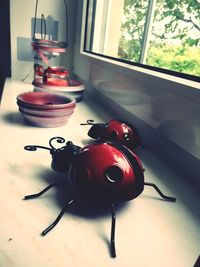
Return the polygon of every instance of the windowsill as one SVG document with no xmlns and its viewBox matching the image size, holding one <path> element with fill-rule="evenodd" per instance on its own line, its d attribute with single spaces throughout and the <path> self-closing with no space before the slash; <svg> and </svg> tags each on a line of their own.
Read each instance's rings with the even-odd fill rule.
<svg viewBox="0 0 200 267">
<path fill-rule="evenodd" d="M 106 122 L 111 118 L 111 114 L 105 112 L 99 105 L 86 95 L 83 101 L 78 103 L 74 113 L 66 125 L 58 128 L 44 128 L 28 126 L 17 109 L 16 96 L 20 93 L 34 89 L 31 84 L 7 80 L 4 89 L 1 106 L 1 175 L 2 179 L 0 192 L 1 216 L 1 250 L 0 259 L 2 265 L 26 267 L 44 266 L 53 267 L 58 266 L 95 267 L 100 265 L 110 267 L 114 264 L 116 267 L 145 266 L 163 267 L 174 266 L 178 267 L 193 266 L 199 254 L 199 226 L 200 216 L 198 207 L 199 197 L 190 185 L 190 181 L 185 180 L 174 170 L 147 148 L 139 152 L 145 171 L 145 181 L 156 183 L 165 194 L 177 197 L 177 203 L 162 201 L 153 189 L 146 187 L 141 196 L 120 206 L 116 210 L 117 221 L 116 230 L 116 238 L 117 259 L 111 259 L 109 253 L 110 221 L 111 221 L 109 212 L 98 213 L 94 204 L 86 209 L 73 208 L 67 212 L 58 225 L 45 237 L 40 236 L 41 231 L 55 219 L 69 197 L 63 188 L 53 189 L 37 200 L 29 201 L 22 201 L 24 195 L 38 192 L 50 183 L 63 180 L 65 176 L 55 172 L 50 168 L 51 157 L 48 151 L 40 150 L 33 152 L 28 152 L 23 149 L 24 145 L 33 144 L 48 146 L 49 139 L 54 136 L 62 136 L 80 146 L 84 146 L 92 140 L 87 137 L 88 127 L 79 125 L 89 119 L 93 119 L 97 122 Z"/>
</svg>

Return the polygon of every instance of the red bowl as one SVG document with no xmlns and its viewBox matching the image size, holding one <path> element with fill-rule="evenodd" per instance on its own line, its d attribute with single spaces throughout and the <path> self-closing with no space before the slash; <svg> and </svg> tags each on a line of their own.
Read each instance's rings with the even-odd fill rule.
<svg viewBox="0 0 200 267">
<path fill-rule="evenodd" d="M 68 96 L 59 94 L 44 92 L 26 92 L 28 93 L 24 93 L 17 96 L 17 104 L 26 107 L 38 109 L 54 110 L 55 109 L 63 109 L 71 107 L 75 107 L 76 103 L 76 100 Z"/>
</svg>

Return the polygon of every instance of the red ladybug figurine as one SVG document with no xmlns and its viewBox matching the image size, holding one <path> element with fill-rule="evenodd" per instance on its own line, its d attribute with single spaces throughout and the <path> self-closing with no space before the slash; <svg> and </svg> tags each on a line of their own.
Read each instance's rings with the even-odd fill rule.
<svg viewBox="0 0 200 267">
<path fill-rule="evenodd" d="M 67 177 L 67 181 L 74 194 L 74 198 L 67 202 L 54 222 L 42 232 L 42 235 L 46 235 L 51 229 L 55 227 L 69 206 L 70 206 L 79 199 L 86 199 L 107 201 L 111 206 L 111 214 L 112 218 L 111 227 L 111 243 L 110 248 L 112 257 L 116 257 L 115 244 L 115 224 L 116 218 L 114 208 L 114 203 L 121 201 L 127 201 L 138 197 L 143 191 L 145 185 L 153 187 L 163 199 L 170 201 L 176 201 L 176 198 L 165 196 L 155 184 L 144 182 L 143 168 L 139 158 L 133 151 L 119 143 L 108 141 L 96 141 L 81 148 L 75 145 L 71 142 L 67 142 L 65 146 L 57 149 L 52 146 L 52 141 L 55 140 L 60 143 L 66 142 L 63 137 L 55 137 L 49 140 L 50 148 L 40 146 L 30 145 L 25 147 L 26 150 L 33 151 L 37 150 L 37 148 L 41 148 L 49 150 L 52 157 L 52 168 L 59 172 L 65 172 Z M 23 199 L 30 199 L 38 197 L 42 195 L 52 187 L 63 183 L 56 182 L 51 184 L 40 192 L 32 195 L 28 195 Z"/>
<path fill-rule="evenodd" d="M 87 123 L 83 123 L 80 125 L 91 125 L 93 126 L 89 129 L 88 134 L 91 138 L 96 139 L 107 141 L 111 141 L 120 143 L 131 149 L 137 149 L 140 145 L 141 147 L 141 142 L 140 137 L 138 131 L 135 126 L 127 122 L 125 122 L 118 120 L 114 119 L 106 123 L 96 123 L 95 124 L 93 120 L 88 120 Z"/>
</svg>

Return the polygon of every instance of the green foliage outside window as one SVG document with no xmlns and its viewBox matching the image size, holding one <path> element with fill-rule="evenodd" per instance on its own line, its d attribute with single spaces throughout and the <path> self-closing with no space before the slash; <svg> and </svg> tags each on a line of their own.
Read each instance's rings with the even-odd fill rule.
<svg viewBox="0 0 200 267">
<path fill-rule="evenodd" d="M 153 21 L 147 54 L 146 61 L 144 64 L 172 70 L 185 73 L 191 74 L 196 76 L 200 76 L 200 2 L 197 0 L 157 0 L 153 16 Z M 119 57 L 128 60 L 135 62 L 139 62 L 140 55 L 143 39 L 143 35 L 145 24 L 146 14 L 148 6 L 148 0 L 124 0 L 124 16 L 122 24 L 122 34 L 119 47 Z"/>
<path fill-rule="evenodd" d="M 183 46 L 183 47 L 173 45 L 167 45 L 151 43 L 149 47 L 146 63 L 148 65 L 166 69 L 173 70 L 179 72 L 190 74 L 196 76 L 200 76 L 200 49 L 195 49 L 192 47 L 188 45 Z"/>
</svg>

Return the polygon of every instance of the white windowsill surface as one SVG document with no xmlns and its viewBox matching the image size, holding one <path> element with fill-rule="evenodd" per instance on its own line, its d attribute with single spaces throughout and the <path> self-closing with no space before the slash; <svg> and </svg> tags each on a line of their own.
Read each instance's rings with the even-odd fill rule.
<svg viewBox="0 0 200 267">
<path fill-rule="evenodd" d="M 125 267 L 192 267 L 199 254 L 200 235 L 199 228 L 200 224 L 199 195 L 173 170 L 153 154 L 147 148 L 140 151 L 140 155 L 145 171 L 145 181 L 156 183 L 165 194 L 177 197 L 177 203 L 163 202 L 152 188 L 145 188 L 144 192 L 135 200 L 127 202 L 116 209 L 116 243 L 117 259 L 110 258 L 109 247 L 111 218 L 108 212 L 99 214 L 94 210 L 94 205 L 85 212 L 77 209 L 67 212 L 56 227 L 45 238 L 39 235 L 57 216 L 64 204 L 68 199 L 63 189 L 52 189 L 43 196 L 35 200 L 23 201 L 24 195 L 35 193 L 39 191 L 55 180 L 62 180 L 63 176 L 50 169 L 51 157 L 48 151 L 40 150 L 33 152 L 24 151 L 23 146 L 30 144 L 35 144 L 47 146 L 50 138 L 56 136 L 61 136 L 77 145 L 83 146 L 90 141 L 87 135 L 88 126 L 79 126 L 88 119 L 93 119 L 97 122 L 105 122 L 112 118 L 86 95 L 83 102 L 78 103 L 75 112 L 65 126 L 57 128 L 40 128 L 27 125 L 18 110 L 16 102 L 16 96 L 25 91 L 29 91 L 33 89 L 31 84 L 24 83 L 7 79 L 2 97 L 0 125 L 1 137 L 0 141 L 1 151 L 1 178 L 0 197 L 1 217 L 0 238 L 0 266 L 19 267 L 65 267 L 97 267 L 101 266 L 110 267 L 114 266 Z"/>
</svg>

